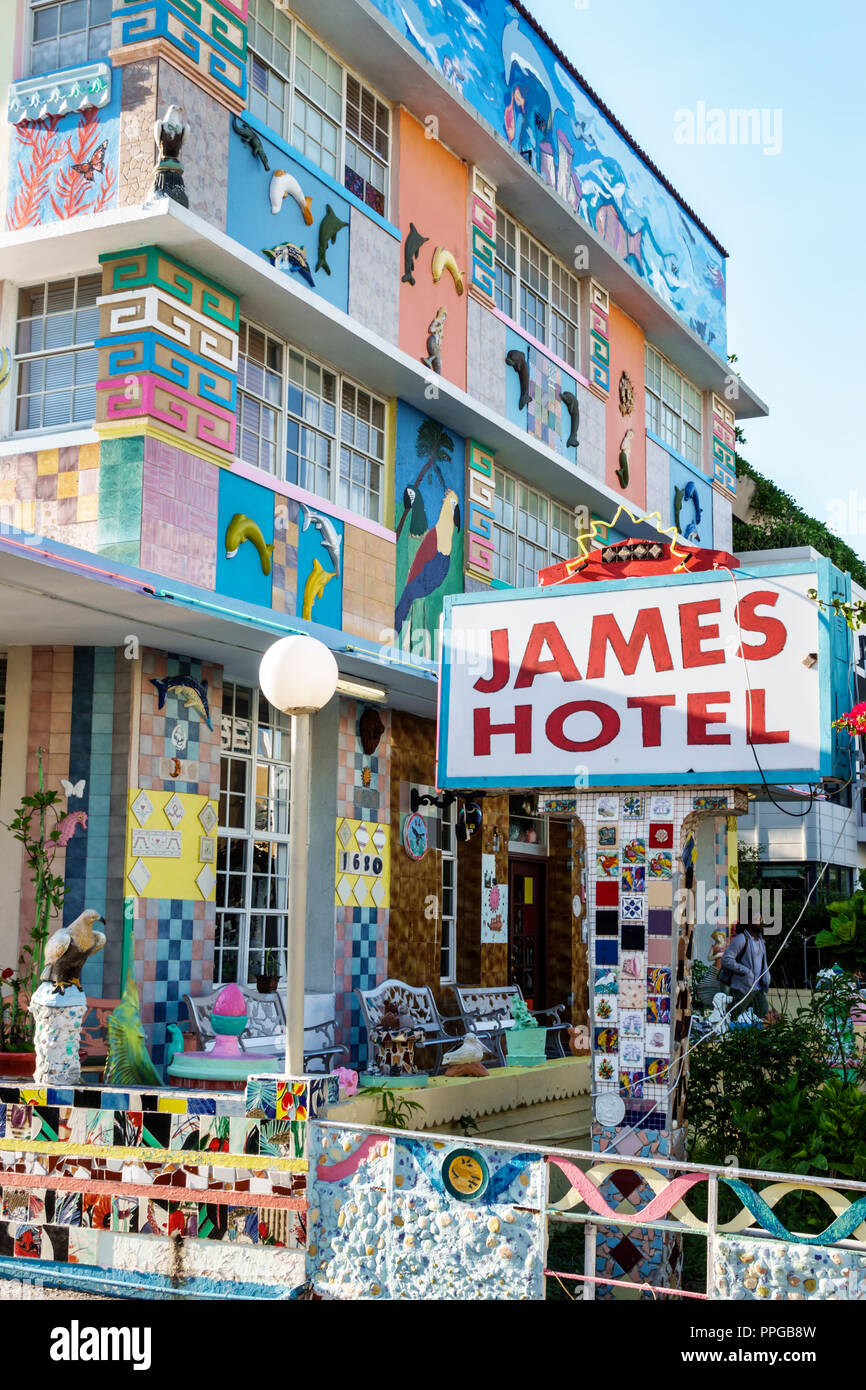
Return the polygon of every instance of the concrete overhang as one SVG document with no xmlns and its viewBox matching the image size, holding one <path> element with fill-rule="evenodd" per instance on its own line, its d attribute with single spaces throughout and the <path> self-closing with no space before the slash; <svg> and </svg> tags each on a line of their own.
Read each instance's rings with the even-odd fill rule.
<svg viewBox="0 0 866 1390">
<path fill-rule="evenodd" d="M 434 378 L 438 394 L 432 407 L 429 393 L 431 375 L 420 363 L 236 242 L 193 213 L 166 199 L 149 208 L 131 207 L 0 236 L 0 277 L 22 283 L 95 271 L 100 254 L 154 244 L 186 261 L 242 298 L 244 314 L 388 398 L 398 397 L 427 414 L 433 409 L 441 424 L 494 450 L 499 465 L 567 505 L 585 504 L 605 520 L 610 520 L 625 499 L 594 477 L 442 377 Z M 657 536 L 654 526 L 625 523 L 628 534 L 648 539 Z M 19 437 L 22 451 L 27 449 L 27 435 Z"/>
<path fill-rule="evenodd" d="M 36 537 L 3 530 L 0 534 L 0 646 L 38 645 L 126 647 L 132 635 L 141 646 L 173 652 L 223 666 L 228 677 L 256 686 L 260 659 L 267 647 L 281 636 L 303 631 L 320 639 L 333 650 L 342 678 L 387 690 L 387 705 L 431 719 L 436 717 L 438 681 L 434 664 L 376 649 L 371 643 L 320 625 L 249 605 Z"/>
<path fill-rule="evenodd" d="M 498 187 L 498 202 L 568 266 L 573 265 L 576 245 L 589 246 L 590 271 L 609 291 L 614 300 L 643 330 L 647 337 L 702 390 L 715 390 L 742 420 L 767 415 L 769 407 L 740 379 L 738 400 L 728 402 L 723 389 L 732 369 L 677 316 L 661 297 L 610 249 L 599 235 L 509 146 L 503 137 L 407 42 L 367 0 L 358 0 L 348 7 L 343 0 L 292 0 L 292 12 L 351 64 L 391 102 L 402 104 L 421 121 L 435 115 L 441 141 L 469 163 L 475 163 Z"/>
</svg>

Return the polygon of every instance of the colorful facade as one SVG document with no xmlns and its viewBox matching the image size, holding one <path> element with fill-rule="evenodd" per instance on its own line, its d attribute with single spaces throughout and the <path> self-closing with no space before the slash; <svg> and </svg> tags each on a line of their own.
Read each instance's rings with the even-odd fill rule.
<svg viewBox="0 0 866 1390">
<path fill-rule="evenodd" d="M 234 978 L 253 981 L 285 941 L 290 726 L 257 696 L 259 655 L 280 634 L 309 631 L 332 647 L 341 670 L 340 696 L 316 719 L 306 982 L 310 1020 L 333 1016 L 354 1062 L 364 1058 L 356 991 L 393 976 L 432 986 L 452 1014 L 449 982 L 519 983 L 535 1005 L 564 1003 L 579 1022 L 588 1012 L 583 828 L 538 818 L 533 796 L 486 796 L 475 835 L 460 839 L 468 802 L 421 805 L 428 847 L 419 859 L 405 847 L 413 792 L 435 798 L 438 631 L 445 597 L 486 586 L 533 586 L 538 569 L 573 557 L 586 536 L 669 535 L 730 549 L 733 425 L 765 407 L 725 363 L 725 252 L 520 7 L 495 4 L 481 47 L 467 36 L 462 5 L 275 5 L 272 0 L 116 0 L 111 15 L 94 0 L 63 17 L 72 0 L 16 0 L 3 19 L 8 86 L 1 141 L 5 226 L 0 238 L 0 650 L 5 699 L 0 821 L 43 776 L 82 817 L 55 863 L 65 877 L 67 921 L 88 905 L 107 916 L 108 949 L 88 963 L 84 983 L 92 997 L 118 997 L 126 960 L 134 961 L 153 1058 L 165 1061 L 167 1025 L 186 1019 L 183 998 Z M 33 921 L 32 888 L 15 844 L 2 838 L 0 956 L 11 964 Z M 154 124 L 185 128 L 178 156 L 183 198 L 160 196 Z"/>
</svg>

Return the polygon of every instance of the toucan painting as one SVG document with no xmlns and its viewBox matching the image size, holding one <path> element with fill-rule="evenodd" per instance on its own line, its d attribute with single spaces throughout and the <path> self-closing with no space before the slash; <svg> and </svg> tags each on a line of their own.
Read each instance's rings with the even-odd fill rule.
<svg viewBox="0 0 866 1390">
<path fill-rule="evenodd" d="M 407 487 L 404 494 L 404 505 L 410 514 L 410 535 L 424 534 L 416 552 L 395 611 L 395 629 L 400 633 L 415 600 L 425 598 L 435 592 L 446 578 L 450 567 L 455 534 L 460 530 L 460 513 L 458 496 L 451 488 L 445 491 L 436 523 L 427 529 L 426 509 L 420 491 Z"/>
</svg>

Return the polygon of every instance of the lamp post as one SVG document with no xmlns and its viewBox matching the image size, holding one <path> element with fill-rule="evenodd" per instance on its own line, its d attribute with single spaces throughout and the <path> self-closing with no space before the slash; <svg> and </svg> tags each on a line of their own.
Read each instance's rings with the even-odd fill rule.
<svg viewBox="0 0 866 1390">
<path fill-rule="evenodd" d="M 323 643 L 307 635 L 293 635 L 278 640 L 264 654 L 259 667 L 259 685 L 271 705 L 292 717 L 291 747 L 290 852 L 287 914 L 288 920 L 286 951 L 286 1035 L 285 1068 L 287 1076 L 301 1076 L 304 1072 L 303 1045 L 304 1017 L 306 921 L 311 758 L 311 715 L 322 709 L 335 694 L 339 672 L 334 656 Z"/>
</svg>

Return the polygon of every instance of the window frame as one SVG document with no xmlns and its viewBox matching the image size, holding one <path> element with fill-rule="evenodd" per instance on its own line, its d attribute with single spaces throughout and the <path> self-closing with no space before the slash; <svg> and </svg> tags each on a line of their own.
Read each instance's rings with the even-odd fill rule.
<svg viewBox="0 0 866 1390">
<path fill-rule="evenodd" d="M 645 428 L 662 442 L 663 446 L 673 450 L 694 467 L 703 472 L 704 429 L 703 424 L 703 393 L 650 342 L 644 342 Z M 676 421 L 676 430 L 672 428 L 671 421 Z"/>
<path fill-rule="evenodd" d="M 494 469 L 494 519 L 492 525 L 495 542 L 493 561 L 495 579 L 510 587 L 535 587 L 537 569 L 573 558 L 577 546 L 578 518 L 566 505 L 496 465 Z M 518 577 L 527 566 L 520 556 L 531 548 L 544 552 L 544 558 L 533 573 L 530 585 Z M 570 554 L 564 554 L 553 545 L 554 537 L 571 539 L 572 530 L 574 534 Z M 527 503 L 539 502 L 545 505 L 545 520 L 534 514 L 522 502 L 521 492 Z M 527 526 L 523 532 L 520 528 L 521 513 L 536 523 L 534 528 Z M 502 557 L 507 557 L 510 568 L 510 577 L 502 573 Z M 513 514 L 513 524 L 506 523 L 506 508 Z M 566 518 L 571 518 L 571 528 L 567 531 L 562 528 Z M 538 539 L 540 526 L 544 528 L 544 542 Z M 503 536 L 508 538 L 508 546 L 502 546 Z"/>
<path fill-rule="evenodd" d="M 83 273 L 64 277 L 57 280 L 41 280 L 17 286 L 14 350 L 13 355 L 15 368 L 13 437 L 19 438 L 34 437 L 48 433 L 55 434 L 92 427 L 96 415 L 98 368 L 98 350 L 95 344 L 99 336 L 98 309 L 96 300 L 101 293 L 102 280 L 99 273 Z M 94 408 L 92 415 L 59 423 L 43 423 L 19 427 L 22 400 L 42 399 L 43 404 L 41 413 L 44 417 L 44 404 L 46 396 L 57 392 L 46 390 L 43 379 L 42 390 L 22 392 L 22 366 L 59 357 L 82 355 L 89 352 L 93 354 L 93 383 L 83 383 L 88 387 L 92 384 Z M 22 324 L 35 322 L 39 317 L 44 325 L 51 318 L 67 312 L 73 314 L 73 336 L 77 328 L 77 315 L 86 310 L 96 310 L 95 336 L 85 341 L 73 341 L 68 344 L 45 346 L 37 350 L 20 351 L 19 338 Z M 71 310 L 47 311 L 48 294 L 50 289 L 71 282 L 73 286 L 73 305 Z M 40 316 L 21 313 L 22 296 L 42 289 L 46 304 Z M 78 308 L 79 284 L 90 279 L 96 292 L 93 303 Z M 69 389 L 73 399 L 76 389 L 73 375 L 73 384 Z"/>
<path fill-rule="evenodd" d="M 287 347 L 285 342 L 265 328 L 251 320 L 241 318 L 239 326 L 238 359 L 238 440 L 235 457 L 249 466 L 254 467 L 274 478 L 279 478 L 280 461 L 284 458 L 283 442 L 285 435 L 286 405 L 286 369 Z M 257 442 L 257 461 L 252 463 L 241 451 L 243 433 L 254 433 L 251 429 L 245 431 L 243 419 L 243 402 L 246 398 L 257 403 L 261 415 L 262 410 L 273 411 L 276 416 L 276 430 L 274 444 L 274 466 L 271 470 L 261 463 L 263 436 L 260 428 L 255 431 Z M 268 372 L 279 376 L 279 400 L 277 404 L 252 389 L 246 379 L 248 352 L 251 331 L 262 334 L 264 338 L 265 362 L 261 365 L 265 376 Z M 280 366 L 278 370 L 267 365 L 268 350 L 273 347 L 279 348 Z M 241 363 L 243 358 L 244 382 L 241 381 Z"/>
<path fill-rule="evenodd" d="M 66 5 L 72 6 L 77 0 L 28 0 L 27 9 L 28 23 L 27 46 L 27 77 L 40 77 L 71 67 L 95 62 L 108 61 L 108 55 L 111 45 L 111 5 L 109 0 L 107 22 L 103 19 L 95 24 L 91 22 L 92 8 L 100 0 L 85 0 L 87 20 L 83 28 L 70 31 L 75 34 L 84 33 L 87 53 L 71 62 L 61 60 L 60 45 L 62 38 L 68 39 L 69 35 L 61 36 L 59 25 L 57 30 L 58 62 L 54 64 L 37 70 L 34 65 L 34 49 L 37 45 L 36 34 L 36 16 L 41 11 L 46 11 L 55 6 L 60 10 Z M 90 53 L 91 33 L 98 29 L 107 29 L 107 43 L 104 52 Z"/>
<path fill-rule="evenodd" d="M 290 33 L 288 72 L 282 73 L 270 58 L 264 58 L 257 47 L 258 33 L 252 28 L 259 25 L 276 39 L 277 25 L 270 29 L 259 17 L 259 7 L 268 0 L 253 0 L 251 33 L 248 37 L 248 84 L 250 92 L 249 109 L 259 119 L 264 119 L 251 98 L 254 91 L 269 111 L 273 104 L 254 82 L 253 62 L 259 64 L 270 73 L 286 86 L 286 96 L 279 136 L 372 211 L 387 218 L 390 204 L 391 159 L 393 140 L 393 106 L 367 81 L 287 9 L 272 8 L 275 16 L 282 15 L 288 24 Z M 340 69 L 340 119 L 310 92 L 298 85 L 298 65 L 307 66 L 306 59 L 298 54 L 298 33 L 315 46 L 325 55 L 326 67 L 333 63 Z M 337 145 L 334 155 L 337 171 L 332 174 L 321 161 L 310 154 L 295 139 L 296 103 L 303 103 L 323 120 L 337 126 Z M 346 178 L 348 145 L 353 143 L 381 174 L 382 188 L 356 170 L 351 170 L 363 185 L 362 195 L 349 186 Z M 372 145 L 364 139 L 362 131 L 365 97 L 373 103 L 374 141 Z M 387 154 L 384 158 L 376 145 L 380 109 L 387 112 Z M 359 113 L 358 131 L 349 128 L 349 113 L 356 105 Z M 382 196 L 382 206 L 378 207 L 366 197 L 369 186 Z M 357 103 L 350 99 L 350 83 L 357 83 L 359 99 Z M 326 88 L 336 90 L 325 77 Z M 276 128 L 266 121 L 270 129 Z"/>
<path fill-rule="evenodd" d="M 496 246 L 494 264 L 494 304 L 520 331 L 528 334 L 569 369 L 579 374 L 581 357 L 580 336 L 580 280 L 570 269 L 502 208 L 496 208 Z M 562 350 L 568 337 L 573 356 Z"/>
<path fill-rule="evenodd" d="M 440 985 L 454 984 L 457 979 L 457 911 L 459 872 L 456 832 L 457 816 L 457 804 L 455 800 L 440 813 L 439 821 L 440 883 L 440 957 L 439 961 Z M 446 891 L 451 891 L 451 913 L 445 913 Z M 443 959 L 447 953 L 450 965 L 450 973 L 442 973 Z M 446 883 L 446 865 L 450 865 L 451 883 Z"/>
<path fill-rule="evenodd" d="M 280 977 L 285 978 L 285 955 L 288 927 L 288 871 L 290 857 L 291 719 L 268 707 L 275 719 L 267 725 L 269 731 L 278 726 L 285 742 L 285 756 L 278 759 L 259 753 L 259 733 L 265 729 L 260 712 L 264 698 L 257 689 L 227 678 L 224 682 L 221 739 L 225 737 L 226 720 L 245 722 L 249 725 L 249 753 L 234 746 L 233 732 L 229 734 L 229 748 L 221 747 L 219 811 L 217 829 L 217 897 L 215 907 L 214 957 L 214 986 L 230 982 L 222 971 L 226 956 L 235 956 L 235 981 L 242 984 L 250 983 L 250 961 L 256 953 L 260 954 L 263 968 L 265 952 L 270 948 L 279 952 L 281 963 Z M 255 882 L 255 850 L 257 843 L 283 851 L 286 869 L 282 882 L 285 902 L 274 907 L 257 905 L 253 901 Z M 285 830 L 258 829 L 255 822 L 259 797 L 256 776 L 257 768 L 275 769 L 284 779 Z M 244 792 L 223 791 L 223 762 L 235 760 L 246 767 Z M 251 929 L 254 918 L 261 918 L 265 929 L 269 918 L 278 922 L 277 947 L 268 947 L 264 928 L 262 946 L 251 946 Z M 229 795 L 242 796 L 245 804 L 244 826 L 224 824 L 223 795 L 230 810 Z M 222 939 L 223 919 L 240 918 L 237 946 L 226 946 Z M 243 876 L 243 901 L 241 905 L 229 905 L 228 875 Z M 231 845 L 245 845 L 243 869 L 230 869 Z M 247 720 L 235 713 L 238 689 L 248 694 L 250 714 Z M 220 901 L 219 891 L 224 874 L 224 901 Z M 222 844 L 226 845 L 224 864 L 220 862 Z M 281 718 L 289 720 L 287 726 L 279 722 Z M 231 712 L 226 712 L 230 694 Z"/>
</svg>

